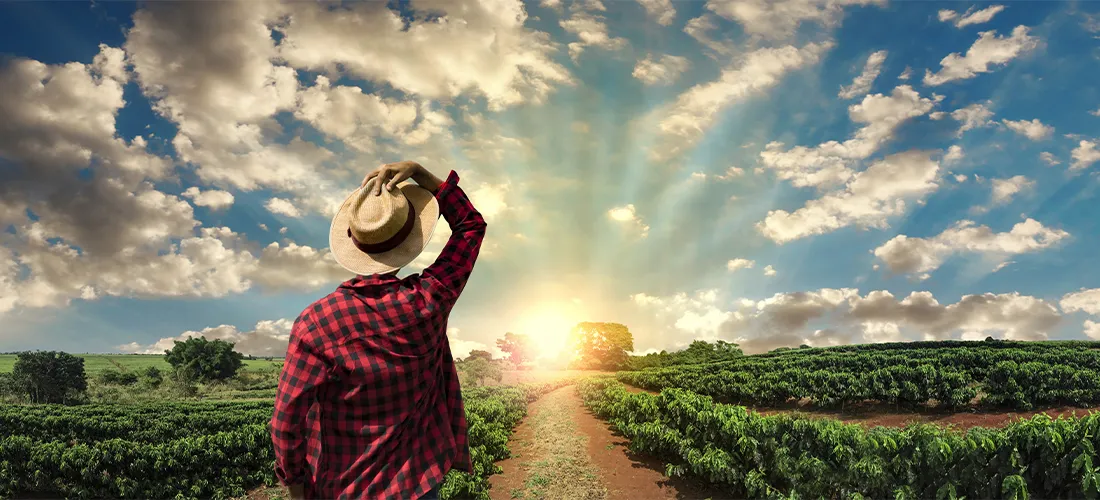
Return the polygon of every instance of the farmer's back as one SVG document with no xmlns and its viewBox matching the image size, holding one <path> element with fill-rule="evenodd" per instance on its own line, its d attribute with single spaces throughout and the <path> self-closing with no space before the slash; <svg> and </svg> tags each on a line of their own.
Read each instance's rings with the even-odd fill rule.
<svg viewBox="0 0 1100 500">
<path fill-rule="evenodd" d="M 437 260 L 420 274 L 399 278 L 392 274 L 357 275 L 303 311 L 292 329 L 283 375 L 280 380 L 271 430 L 276 451 L 276 476 L 287 485 L 301 484 L 305 498 L 418 498 L 437 489 L 448 469 L 471 471 L 466 422 L 457 374 L 446 335 L 448 316 L 471 273 L 487 225 L 457 184 L 458 177 L 453 171 L 435 192 L 440 212 L 451 227 L 452 235 Z"/>
</svg>

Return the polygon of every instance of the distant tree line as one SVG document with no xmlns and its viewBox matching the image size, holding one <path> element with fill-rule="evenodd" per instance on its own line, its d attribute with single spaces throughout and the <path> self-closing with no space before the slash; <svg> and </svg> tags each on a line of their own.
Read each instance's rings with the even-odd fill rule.
<svg viewBox="0 0 1100 500">
<path fill-rule="evenodd" d="M 17 357 L 11 373 L 0 374 L 0 395 L 33 403 L 75 404 L 85 401 L 88 383 L 83 357 L 59 351 L 23 351 L 12 353 Z M 221 340 L 210 341 L 203 337 L 192 337 L 185 341 L 176 341 L 172 349 L 165 350 L 164 358 L 173 368 L 168 375 L 178 382 L 186 384 L 224 380 L 235 376 L 243 365 L 244 355 L 234 350 L 235 344 Z M 97 376 L 98 383 L 125 386 L 144 383 L 153 388 L 158 387 L 166 378 L 160 369 L 150 366 L 135 372 L 128 371 L 123 368 L 102 371 Z"/>
<path fill-rule="evenodd" d="M 622 369 L 627 370 L 638 370 L 649 368 L 683 365 L 699 364 L 724 361 L 744 355 L 738 344 L 719 340 L 713 343 L 701 340 L 695 340 L 686 348 L 680 351 L 668 352 L 663 350 L 658 353 L 651 353 L 639 356 L 631 356 Z"/>
</svg>

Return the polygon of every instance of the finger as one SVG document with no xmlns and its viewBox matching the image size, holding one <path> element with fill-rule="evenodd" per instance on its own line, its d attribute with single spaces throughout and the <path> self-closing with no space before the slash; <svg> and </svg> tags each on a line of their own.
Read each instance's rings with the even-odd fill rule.
<svg viewBox="0 0 1100 500">
<path fill-rule="evenodd" d="M 370 180 L 374 178 L 378 175 L 378 171 L 375 171 L 368 173 L 364 178 L 361 184 L 361 187 L 366 185 Z"/>
<path fill-rule="evenodd" d="M 392 173 L 388 168 L 380 172 L 380 173 L 376 182 L 375 191 L 375 195 L 381 195 L 382 190 L 383 186 L 387 183 Z"/>
</svg>

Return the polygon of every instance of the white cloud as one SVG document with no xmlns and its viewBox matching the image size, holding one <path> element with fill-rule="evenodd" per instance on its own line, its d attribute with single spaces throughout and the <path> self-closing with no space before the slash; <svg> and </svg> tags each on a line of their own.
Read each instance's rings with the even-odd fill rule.
<svg viewBox="0 0 1100 500">
<path fill-rule="evenodd" d="M 809 236 L 823 234 L 852 225 L 867 228 L 888 228 L 888 219 L 906 212 L 911 202 L 920 202 L 925 196 L 938 188 L 939 166 L 925 151 L 910 151 L 891 155 L 874 163 L 864 171 L 854 174 L 844 189 L 828 193 L 821 197 L 807 202 L 805 206 L 792 213 L 784 210 L 771 210 L 762 222 L 754 226 L 766 237 L 780 244 Z"/>
<path fill-rule="evenodd" d="M 608 216 L 613 220 L 629 227 L 635 231 L 640 237 L 644 238 L 648 235 L 649 227 L 638 215 L 633 204 L 629 204 L 624 206 L 614 208 L 608 211 Z"/>
<path fill-rule="evenodd" d="M 403 146 L 421 145 L 436 136 L 447 135 L 449 126 L 453 124 L 451 118 L 443 112 L 433 109 L 427 101 L 401 100 L 381 97 L 364 93 L 358 86 L 332 86 L 328 78 L 318 75 L 313 86 L 303 89 L 299 94 L 295 117 L 311 125 L 327 135 L 340 139 L 346 145 L 364 153 L 378 153 L 380 141 L 387 140 Z"/>
<path fill-rule="evenodd" d="M 906 81 L 911 77 L 912 73 L 912 68 L 908 66 L 906 66 L 902 72 L 898 77 L 899 80 Z"/>
<path fill-rule="evenodd" d="M 1097 109 L 1089 112 L 1090 115 L 1096 116 L 1100 116 L 1100 108 Z"/>
<path fill-rule="evenodd" d="M 1060 301 L 1060 305 L 1063 310 L 1068 313 L 1078 312 L 1079 311 L 1094 316 L 1100 315 L 1100 288 L 1094 289 L 1085 289 L 1083 288 L 1079 291 L 1065 294 Z M 1089 319 L 1083 323 L 1083 333 L 1089 338 L 1096 340 L 1100 340 L 1100 322 Z"/>
<path fill-rule="evenodd" d="M 901 274 L 913 274 L 926 273 L 936 270 L 951 256 L 966 253 L 976 253 L 1002 259 L 1014 255 L 1035 252 L 1052 247 L 1070 236 L 1066 231 L 1045 227 L 1038 221 L 1029 219 L 1016 224 L 1009 232 L 995 233 L 987 226 L 978 226 L 974 222 L 965 220 L 931 238 L 914 238 L 899 234 L 872 252 L 893 272 Z"/>
<path fill-rule="evenodd" d="M 941 70 L 935 73 L 927 69 L 923 81 L 925 85 L 936 86 L 954 81 L 972 78 L 981 73 L 991 72 L 991 66 L 1003 65 L 1038 46 L 1038 39 L 1028 35 L 1029 28 L 1025 26 L 1017 26 L 1009 37 L 996 36 L 995 31 L 988 31 L 980 33 L 979 37 L 963 56 L 958 53 L 952 53 L 940 60 Z"/>
<path fill-rule="evenodd" d="M 579 41 L 568 44 L 569 55 L 575 62 L 587 47 L 597 47 L 609 50 L 617 50 L 628 46 L 627 39 L 610 36 L 607 25 L 602 16 L 591 13 L 575 7 L 579 4 L 574 4 L 574 10 L 569 18 L 561 20 L 559 24 L 567 32 L 576 35 Z"/>
<path fill-rule="evenodd" d="M 1065 294 L 1060 301 L 1060 305 L 1065 312 L 1069 313 L 1081 311 L 1091 315 L 1100 315 L 1100 288 L 1082 289 L 1078 291 Z"/>
<path fill-rule="evenodd" d="M 672 0 L 638 0 L 647 13 L 649 17 L 662 26 L 670 26 L 675 19 L 676 13 Z"/>
<path fill-rule="evenodd" d="M 199 331 L 187 331 L 175 337 L 165 337 L 151 344 L 143 345 L 137 342 L 116 346 L 121 352 L 139 354 L 161 354 L 173 348 L 175 341 L 185 341 L 189 338 L 205 338 L 209 340 L 221 340 L 235 344 L 234 350 L 243 354 L 261 357 L 282 357 L 286 355 L 291 330 L 293 326 L 293 320 L 287 319 L 259 321 L 252 330 L 241 331 L 232 325 L 222 325 L 214 327 L 206 327 Z"/>
<path fill-rule="evenodd" d="M 938 17 L 941 22 L 953 21 L 954 27 L 961 28 L 971 25 L 981 24 L 989 22 L 994 16 L 1006 8 L 1002 5 L 995 5 L 976 11 L 970 9 L 963 15 L 951 10 L 939 10 Z"/>
<path fill-rule="evenodd" d="M 453 98 L 466 93 L 483 96 L 494 111 L 526 103 L 542 103 L 559 85 L 574 85 L 575 81 L 566 68 L 554 61 L 556 46 L 547 34 L 526 27 L 528 16 L 521 1 L 482 2 L 474 0 L 428 0 L 414 4 L 418 10 L 445 14 L 446 22 L 419 21 L 406 26 L 404 20 L 384 2 L 366 2 L 332 6 L 305 2 L 291 3 L 283 7 L 289 15 L 288 22 L 278 28 L 285 34 L 278 53 L 296 68 L 324 71 L 332 76 L 338 74 L 337 63 L 350 73 L 368 81 L 386 83 L 403 92 L 431 99 Z"/>
<path fill-rule="evenodd" d="M 775 276 L 777 273 L 773 266 L 769 265 L 764 268 L 764 270 L 763 274 L 766 276 Z"/>
<path fill-rule="evenodd" d="M 631 297 L 636 306 L 652 311 L 658 319 L 696 339 L 710 340 L 723 339 L 737 342 L 749 354 L 764 352 L 778 347 L 804 344 L 823 346 L 863 342 L 936 339 L 997 335 L 1016 340 L 1044 340 L 1062 318 L 1055 306 L 1041 299 L 1016 293 L 964 295 L 954 304 L 940 304 L 929 291 L 915 292 L 900 300 L 887 291 L 879 290 L 862 295 L 855 289 L 826 289 L 812 291 L 779 293 L 759 301 L 745 299 L 721 301 L 716 290 L 700 290 L 691 295 L 684 293 L 663 297 L 637 294 Z M 812 326 L 816 321 L 830 321 L 833 327 L 822 329 Z M 691 341 L 681 336 L 675 336 L 684 343 Z"/>
<path fill-rule="evenodd" d="M 833 27 L 837 24 L 845 6 L 884 5 L 885 0 L 742 0 L 738 1 L 708 0 L 706 4 L 707 9 L 724 18 L 740 23 L 746 33 L 755 37 L 774 40 L 792 37 L 800 25 L 813 23 Z"/>
<path fill-rule="evenodd" d="M 712 13 L 706 13 L 688 21 L 682 31 L 690 36 L 713 53 L 707 54 L 713 57 L 731 55 L 737 50 L 736 44 L 729 40 L 716 40 L 709 34 L 718 30 L 715 17 Z"/>
<path fill-rule="evenodd" d="M 974 103 L 962 108 L 958 109 L 952 112 L 950 116 L 961 123 L 957 136 L 961 137 L 965 131 L 981 127 L 987 126 L 991 124 L 990 118 L 993 116 L 993 112 L 987 107 L 987 103 Z"/>
<path fill-rule="evenodd" d="M 715 122 L 722 111 L 731 105 L 773 87 L 786 73 L 816 62 L 828 45 L 812 44 L 799 48 L 790 46 L 755 50 L 743 56 L 737 63 L 723 69 L 718 80 L 696 85 L 680 95 L 673 103 L 658 108 L 648 116 L 647 123 L 657 123 L 658 132 L 654 145 L 649 151 L 650 158 L 655 161 L 665 161 L 689 151 Z"/>
<path fill-rule="evenodd" d="M 220 210 L 228 207 L 232 205 L 234 201 L 234 197 L 230 192 L 213 189 L 204 191 L 196 187 L 192 186 L 183 192 L 182 196 L 192 199 L 194 205 L 207 207 L 213 210 Z"/>
<path fill-rule="evenodd" d="M 965 155 L 962 147 L 958 145 L 951 145 L 948 149 L 943 158 L 944 163 L 952 163 L 960 161 Z"/>
<path fill-rule="evenodd" d="M 1054 166 L 1060 164 L 1060 163 L 1052 153 L 1048 152 L 1041 152 L 1039 156 L 1040 160 L 1047 164 L 1049 166 Z"/>
<path fill-rule="evenodd" d="M 676 81 L 682 73 L 688 69 L 690 65 L 688 59 L 680 56 L 674 56 L 665 54 L 655 59 L 651 54 L 637 63 L 632 74 L 636 78 L 647 85 L 667 85 Z"/>
<path fill-rule="evenodd" d="M 1001 205 L 1009 203 L 1015 195 L 1023 191 L 1034 188 L 1035 182 L 1022 175 L 1018 175 L 1010 178 L 1002 179 L 992 179 L 992 198 L 991 200 L 994 205 Z"/>
<path fill-rule="evenodd" d="M 1081 139 L 1077 147 L 1071 151 L 1071 163 L 1069 167 L 1069 171 L 1076 171 L 1085 169 L 1089 167 L 1094 163 L 1100 160 L 1100 150 L 1096 149 L 1097 144 L 1093 141 Z"/>
<path fill-rule="evenodd" d="M 751 269 L 755 265 L 755 261 L 742 258 L 737 258 L 731 260 L 727 262 L 727 270 L 732 271 L 736 271 L 742 269 Z"/>
<path fill-rule="evenodd" d="M 1011 130 L 1024 136 L 1033 141 L 1039 141 L 1050 137 L 1054 131 L 1054 127 L 1044 124 L 1037 119 L 1029 121 L 1025 120 L 1014 121 L 1005 119 L 1001 122 Z"/>
<path fill-rule="evenodd" d="M 301 216 L 302 214 L 298 208 L 294 204 L 287 200 L 279 198 L 270 198 L 265 204 L 266 209 L 273 214 L 296 218 Z"/>
<path fill-rule="evenodd" d="M 874 81 L 881 72 L 882 66 L 887 56 L 887 51 L 881 50 L 873 53 L 869 56 L 864 66 L 861 74 L 857 76 L 849 86 L 842 87 L 838 95 L 841 99 L 851 99 L 860 96 L 865 95 L 869 92 Z"/>
<path fill-rule="evenodd" d="M 1086 320 L 1083 325 L 1083 333 L 1088 337 L 1095 340 L 1100 340 L 1100 322 L 1096 322 L 1091 320 Z"/>
<path fill-rule="evenodd" d="M 903 85 L 895 88 L 890 95 L 876 94 L 866 96 L 861 102 L 849 106 L 849 116 L 853 122 L 866 124 L 854 133 L 853 137 L 843 142 L 829 141 L 810 148 L 797 146 L 789 150 L 783 150 L 784 143 L 774 141 L 766 145 L 760 156 L 763 166 L 774 171 L 779 179 L 788 180 L 794 187 L 812 187 L 823 188 L 847 182 L 856 175 L 852 168 L 856 162 L 868 158 L 893 137 L 896 130 L 908 120 L 928 113 L 935 105 L 934 101 L 922 97 L 909 86 Z"/>
</svg>

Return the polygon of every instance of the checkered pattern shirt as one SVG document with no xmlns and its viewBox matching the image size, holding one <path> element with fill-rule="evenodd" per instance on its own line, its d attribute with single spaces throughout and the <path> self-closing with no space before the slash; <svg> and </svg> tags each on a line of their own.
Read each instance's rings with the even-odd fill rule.
<svg viewBox="0 0 1100 500">
<path fill-rule="evenodd" d="M 271 429 L 276 459 L 275 476 L 286 485 L 304 484 L 307 498 L 334 499 L 415 499 L 440 484 L 449 468 L 471 472 L 466 419 L 457 373 L 446 333 L 448 316 L 473 269 L 487 225 L 458 185 L 458 175 L 452 171 L 436 193 L 442 214 L 453 233 L 436 261 L 422 272 L 401 279 L 386 275 L 358 276 L 340 285 L 336 290 L 312 304 L 295 321 L 277 391 Z"/>
</svg>

